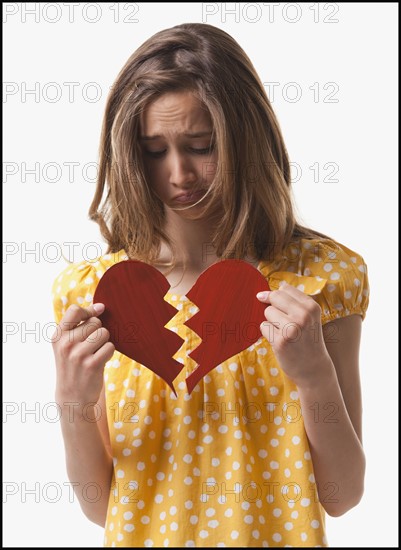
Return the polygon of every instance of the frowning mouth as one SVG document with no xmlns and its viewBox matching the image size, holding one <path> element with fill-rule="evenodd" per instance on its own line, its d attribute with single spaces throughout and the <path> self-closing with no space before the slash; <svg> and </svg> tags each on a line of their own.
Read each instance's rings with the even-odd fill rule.
<svg viewBox="0 0 401 550">
<path fill-rule="evenodd" d="M 174 201 L 181 203 L 187 203 L 196 202 L 198 201 L 204 196 L 205 192 L 204 190 L 200 190 L 202 191 L 183 193 L 173 198 Z"/>
</svg>

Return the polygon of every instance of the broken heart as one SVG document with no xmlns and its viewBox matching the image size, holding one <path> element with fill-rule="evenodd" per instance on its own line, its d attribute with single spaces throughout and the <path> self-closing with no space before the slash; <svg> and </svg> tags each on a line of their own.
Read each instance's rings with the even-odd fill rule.
<svg viewBox="0 0 401 550">
<path fill-rule="evenodd" d="M 176 394 L 173 382 L 184 366 L 172 357 L 183 343 L 183 339 L 176 333 L 164 327 L 179 311 L 163 299 L 170 288 L 169 283 L 160 272 L 148 264 L 135 260 L 127 260 L 115 264 L 106 271 L 100 280 L 94 295 L 93 303 L 102 302 L 107 308 L 99 318 L 110 333 L 110 340 L 118 351 L 148 368 L 165 380 Z M 247 348 L 261 337 L 260 325 L 264 320 L 265 304 L 256 299 L 257 292 L 271 289 L 266 280 L 258 270 L 246 262 L 239 260 L 223 260 L 204 270 L 186 297 L 200 309 L 184 324 L 199 335 L 202 341 L 189 355 L 197 364 L 197 368 L 185 379 L 189 394 L 199 381 L 216 366 Z"/>
</svg>

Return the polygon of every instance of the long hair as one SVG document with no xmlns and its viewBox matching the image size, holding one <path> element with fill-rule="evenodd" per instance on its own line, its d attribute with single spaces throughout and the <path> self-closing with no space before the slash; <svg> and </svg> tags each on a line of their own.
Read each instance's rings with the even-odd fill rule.
<svg viewBox="0 0 401 550">
<path fill-rule="evenodd" d="M 289 159 L 278 122 L 264 88 L 248 56 L 230 35 L 218 28 L 207 24 L 187 23 L 160 31 L 143 43 L 130 57 L 118 75 L 107 100 L 101 136 L 98 180 L 95 195 L 89 211 L 89 218 L 99 224 L 101 233 L 108 244 L 108 253 L 125 250 L 129 258 L 137 259 L 153 264 L 157 264 L 162 240 L 172 249 L 172 261 L 163 265 L 175 267 L 176 251 L 164 229 L 164 207 L 147 182 L 139 139 L 141 112 L 164 92 L 191 90 L 210 113 L 218 156 L 215 176 L 208 192 L 211 196 L 210 209 L 220 208 L 211 243 L 218 258 L 243 258 L 250 253 L 260 261 L 274 258 L 292 241 L 302 238 L 330 237 L 299 224 L 294 213 Z"/>
</svg>

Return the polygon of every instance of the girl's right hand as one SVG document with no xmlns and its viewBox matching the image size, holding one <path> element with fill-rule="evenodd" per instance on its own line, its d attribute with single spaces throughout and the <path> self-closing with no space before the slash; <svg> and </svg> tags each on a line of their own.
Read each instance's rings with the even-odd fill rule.
<svg viewBox="0 0 401 550">
<path fill-rule="evenodd" d="M 109 341 L 110 333 L 102 324 L 97 316 L 103 313 L 105 306 L 101 304 L 95 304 L 86 309 L 75 305 L 71 305 L 60 322 L 56 331 L 51 340 L 56 362 L 57 379 L 56 384 L 56 400 L 62 407 L 62 403 L 77 403 L 81 411 L 86 405 L 97 403 L 103 386 L 103 373 L 105 364 L 112 356 L 115 350 L 114 345 Z"/>
</svg>

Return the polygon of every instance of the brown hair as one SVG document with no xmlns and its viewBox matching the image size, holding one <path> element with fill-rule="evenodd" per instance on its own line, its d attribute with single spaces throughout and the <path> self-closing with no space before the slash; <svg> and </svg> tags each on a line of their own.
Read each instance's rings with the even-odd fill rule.
<svg viewBox="0 0 401 550">
<path fill-rule="evenodd" d="M 274 258 L 292 241 L 302 238 L 330 237 L 299 224 L 295 218 L 292 195 L 289 159 L 278 122 L 264 88 L 248 56 L 231 36 L 219 28 L 207 24 L 189 23 L 175 26 L 157 33 L 140 46 L 130 57 L 120 72 L 108 97 L 101 136 L 99 170 L 96 192 L 89 211 L 89 218 L 98 223 L 102 235 L 108 243 L 108 253 L 124 249 L 130 258 L 157 264 L 162 239 L 168 244 L 173 254 L 172 262 L 163 265 L 175 266 L 176 252 L 163 227 L 164 205 L 147 184 L 139 141 L 140 114 L 155 98 L 168 91 L 191 90 L 206 106 L 213 122 L 218 158 L 215 177 L 211 186 L 212 210 L 219 202 L 220 214 L 212 240 L 218 258 L 243 258 L 251 252 L 260 261 Z"/>
</svg>

